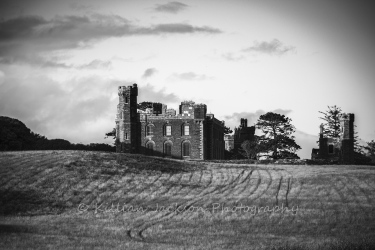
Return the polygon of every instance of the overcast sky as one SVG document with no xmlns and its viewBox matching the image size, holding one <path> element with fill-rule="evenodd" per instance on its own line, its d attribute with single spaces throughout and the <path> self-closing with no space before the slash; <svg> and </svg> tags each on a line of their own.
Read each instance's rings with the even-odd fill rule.
<svg viewBox="0 0 375 250">
<path fill-rule="evenodd" d="M 239 125 L 241 118 L 248 118 L 248 125 L 254 124 L 261 114 L 270 111 L 281 113 L 290 117 L 297 130 L 296 139 L 303 149 L 297 153 L 303 158 L 310 158 L 311 148 L 316 146 L 317 136 L 321 122 L 319 112 L 327 110 L 327 105 L 338 105 L 344 112 L 355 113 L 358 136 L 365 141 L 375 139 L 374 95 L 375 91 L 375 45 L 374 29 L 375 17 L 369 1 L 288 0 L 266 1 L 234 0 L 229 1 L 193 0 L 171 2 L 165 1 L 133 1 L 123 0 L 99 1 L 1 0 L 0 8 L 0 115 L 12 117 L 20 120 L 35 132 L 51 138 L 64 138 L 74 143 L 83 142 L 113 143 L 111 139 L 104 139 L 104 134 L 115 126 L 116 106 L 118 102 L 117 86 L 137 83 L 139 87 L 139 101 L 152 101 L 166 103 L 168 107 L 177 109 L 180 101 L 189 100 L 207 104 L 209 111 L 232 128 Z"/>
</svg>

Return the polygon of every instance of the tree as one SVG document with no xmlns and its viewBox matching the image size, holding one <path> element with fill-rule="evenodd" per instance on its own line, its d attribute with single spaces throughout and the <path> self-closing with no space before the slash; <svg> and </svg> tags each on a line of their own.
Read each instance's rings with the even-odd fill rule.
<svg viewBox="0 0 375 250">
<path fill-rule="evenodd" d="M 373 140 L 369 142 L 366 142 L 367 145 L 363 147 L 365 148 L 363 149 L 366 149 L 368 153 L 368 154 L 371 158 L 375 158 L 375 141 Z"/>
<path fill-rule="evenodd" d="M 318 111 L 325 116 L 319 118 L 325 121 L 325 123 L 323 123 L 323 133 L 324 137 L 339 139 L 341 134 L 340 125 L 340 118 L 342 114 L 342 112 L 341 108 L 335 105 L 333 106 L 328 106 L 327 105 L 328 109 L 326 112 Z"/>
<path fill-rule="evenodd" d="M 290 123 L 292 120 L 284 115 L 276 114 L 278 113 L 269 112 L 267 114 L 261 115 L 256 124 L 257 128 L 263 130 L 261 131 L 265 134 L 259 137 L 260 145 L 259 145 L 262 153 L 265 153 L 265 155 L 274 159 L 283 158 L 287 158 L 291 155 L 295 155 L 295 152 L 301 148 L 295 141 L 292 135 L 295 131 L 295 127 Z"/>
<path fill-rule="evenodd" d="M 229 128 L 231 127 L 228 127 L 224 126 L 224 134 L 230 134 L 234 131 Z"/>
<path fill-rule="evenodd" d="M 105 139 L 111 136 L 113 136 L 113 139 L 116 139 L 116 130 L 114 127 L 113 130 L 107 133 L 105 133 Z"/>
<path fill-rule="evenodd" d="M 365 155 L 364 148 L 364 146 L 360 145 L 359 141 L 361 140 L 358 135 L 358 132 L 356 130 L 357 126 L 355 124 L 354 127 L 354 136 L 353 140 L 354 146 L 354 151 L 360 154 Z"/>
<path fill-rule="evenodd" d="M 261 150 L 261 146 L 259 143 L 259 137 L 255 135 L 253 140 L 246 140 L 241 144 L 241 148 L 239 151 L 239 153 L 248 159 L 257 159 L 257 156 L 258 154 Z"/>
</svg>

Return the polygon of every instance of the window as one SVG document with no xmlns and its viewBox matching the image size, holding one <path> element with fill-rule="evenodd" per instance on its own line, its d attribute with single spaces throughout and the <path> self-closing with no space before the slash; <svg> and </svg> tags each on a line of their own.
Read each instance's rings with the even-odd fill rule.
<svg viewBox="0 0 375 250">
<path fill-rule="evenodd" d="M 182 155 L 185 156 L 190 156 L 190 143 L 188 142 L 184 142 L 182 145 Z"/>
<path fill-rule="evenodd" d="M 183 127 L 183 135 L 189 135 L 189 131 L 190 131 L 189 125 L 185 124 Z"/>
<path fill-rule="evenodd" d="M 329 154 L 333 154 L 334 152 L 334 148 L 332 144 L 330 144 L 328 148 Z"/>
<path fill-rule="evenodd" d="M 125 133 L 125 138 L 127 141 L 128 137 L 128 133 Z"/>
<path fill-rule="evenodd" d="M 171 127 L 172 129 L 171 125 L 166 125 L 165 128 L 165 135 L 167 136 L 171 136 Z"/>
<path fill-rule="evenodd" d="M 164 152 L 165 156 L 171 156 L 171 154 L 172 144 L 170 142 L 166 142 L 164 145 Z"/>
<path fill-rule="evenodd" d="M 149 136 L 153 135 L 154 125 L 153 124 L 149 124 L 148 126 L 147 124 L 146 131 L 146 135 Z"/>
<path fill-rule="evenodd" d="M 125 103 L 128 103 L 128 97 L 125 97 Z"/>
<path fill-rule="evenodd" d="M 153 155 L 154 148 L 155 144 L 153 141 L 148 141 L 146 144 L 146 154 L 149 155 Z"/>
</svg>

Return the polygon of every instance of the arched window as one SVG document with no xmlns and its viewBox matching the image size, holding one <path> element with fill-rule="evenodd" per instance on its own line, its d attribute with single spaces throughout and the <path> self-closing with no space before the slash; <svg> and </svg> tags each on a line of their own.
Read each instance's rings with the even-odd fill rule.
<svg viewBox="0 0 375 250">
<path fill-rule="evenodd" d="M 153 155 L 153 152 L 155 147 L 155 143 L 152 141 L 148 141 L 146 144 L 146 154 L 149 155 Z"/>
<path fill-rule="evenodd" d="M 146 127 L 146 136 L 150 136 L 153 135 L 154 127 L 154 125 L 152 124 L 148 124 Z"/>
<path fill-rule="evenodd" d="M 189 135 L 190 133 L 190 128 L 189 124 L 183 124 L 182 127 L 182 135 Z"/>
<path fill-rule="evenodd" d="M 172 126 L 168 124 L 166 126 L 165 124 L 164 135 L 167 136 L 171 136 L 172 135 L 171 130 L 172 132 Z"/>
<path fill-rule="evenodd" d="M 188 142 L 183 142 L 182 147 L 182 156 L 190 156 L 190 143 Z"/>
<path fill-rule="evenodd" d="M 167 141 L 166 143 L 165 141 L 164 148 L 164 155 L 167 156 L 171 156 L 172 144 L 172 143 Z"/>
<path fill-rule="evenodd" d="M 334 152 L 334 148 L 332 144 L 330 144 L 328 148 L 329 154 L 333 154 Z"/>
</svg>

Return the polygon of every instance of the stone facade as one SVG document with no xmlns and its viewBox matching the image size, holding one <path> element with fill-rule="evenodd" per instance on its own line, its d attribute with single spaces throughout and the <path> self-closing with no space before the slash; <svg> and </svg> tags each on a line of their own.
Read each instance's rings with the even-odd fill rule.
<svg viewBox="0 0 375 250">
<path fill-rule="evenodd" d="M 244 141 L 249 140 L 251 141 L 254 140 L 255 130 L 255 126 L 252 126 L 248 127 L 247 124 L 247 119 L 241 118 L 241 122 L 239 127 L 234 129 L 234 133 L 233 138 L 234 136 L 234 153 L 236 154 L 241 147 L 241 145 Z"/>
<path fill-rule="evenodd" d="M 320 126 L 319 149 L 312 149 L 311 159 L 326 159 L 330 160 L 339 161 L 342 163 L 353 163 L 354 159 L 354 114 L 347 114 L 343 113 L 340 119 L 341 135 L 340 139 L 330 138 L 325 138 L 323 135 L 323 125 Z"/>
<path fill-rule="evenodd" d="M 234 149 L 234 136 L 232 135 L 226 135 L 224 136 L 225 146 L 225 150 L 230 151 Z"/>
<path fill-rule="evenodd" d="M 224 122 L 216 119 L 213 114 L 207 114 L 207 108 L 205 104 L 196 104 L 191 101 L 182 102 L 179 108 L 179 115 L 172 109 L 167 109 L 166 104 L 155 104 L 152 109 L 145 111 L 137 111 L 137 101 L 138 89 L 136 83 L 132 86 L 119 86 L 119 103 L 117 108 L 116 127 L 116 151 L 120 152 L 139 153 L 143 154 L 184 159 L 197 159 L 201 160 L 218 159 L 224 159 Z"/>
</svg>

